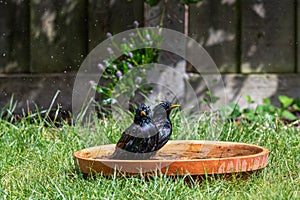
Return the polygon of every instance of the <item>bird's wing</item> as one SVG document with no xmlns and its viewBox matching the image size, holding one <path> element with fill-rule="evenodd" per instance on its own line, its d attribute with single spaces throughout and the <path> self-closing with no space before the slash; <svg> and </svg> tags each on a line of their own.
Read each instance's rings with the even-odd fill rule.
<svg viewBox="0 0 300 200">
<path fill-rule="evenodd" d="M 157 149 L 159 149 L 165 145 L 168 141 L 170 139 L 171 133 L 172 128 L 170 123 L 166 123 L 163 127 L 163 128 L 160 129 L 158 137 L 158 142 Z"/>
<path fill-rule="evenodd" d="M 117 143 L 116 146 L 123 149 L 126 149 L 126 147 L 131 146 L 135 138 L 134 135 L 136 135 L 137 129 L 138 129 L 138 125 L 134 124 L 133 124 L 123 132 L 121 137 Z"/>
<path fill-rule="evenodd" d="M 152 121 L 159 131 L 158 138 L 158 142 L 157 149 L 159 149 L 165 145 L 168 141 L 172 132 L 172 126 L 170 121 L 168 118 L 166 111 L 162 106 L 158 105 L 153 110 L 153 116 Z"/>
<path fill-rule="evenodd" d="M 129 135 L 124 132 L 119 140 L 116 145 L 116 147 L 120 148 L 125 149 L 126 147 L 127 146 L 131 144 L 132 144 L 132 143 L 134 139 L 131 135 Z"/>
<path fill-rule="evenodd" d="M 158 133 L 158 131 L 156 127 L 152 124 L 150 124 L 144 127 L 139 126 L 139 125 L 134 124 L 132 125 L 124 131 L 116 146 L 123 149 L 128 149 L 137 148 L 142 144 L 139 144 L 148 139 L 148 138 L 155 137 Z M 144 147 L 139 147 L 142 148 L 146 148 Z M 133 146 L 137 146 L 137 147 L 133 147 Z"/>
<path fill-rule="evenodd" d="M 153 124 L 157 127 L 158 130 L 161 130 L 164 126 L 166 122 L 167 118 L 167 114 L 165 109 L 161 106 L 159 105 L 155 107 L 154 107 L 153 111 L 153 115 L 152 120 Z"/>
</svg>

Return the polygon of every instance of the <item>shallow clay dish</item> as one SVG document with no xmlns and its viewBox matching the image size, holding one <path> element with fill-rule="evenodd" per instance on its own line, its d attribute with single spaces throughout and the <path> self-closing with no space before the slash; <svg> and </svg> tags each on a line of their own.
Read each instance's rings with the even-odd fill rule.
<svg viewBox="0 0 300 200">
<path fill-rule="evenodd" d="M 174 140 L 169 142 L 149 160 L 114 160 L 106 158 L 114 152 L 115 145 L 113 144 L 92 147 L 77 151 L 74 155 L 75 163 L 76 167 L 84 174 L 97 173 L 101 173 L 104 175 L 108 175 L 113 174 L 116 170 L 121 173 L 131 174 L 144 173 L 155 173 L 156 170 L 168 175 L 181 175 L 188 174 L 192 175 L 215 174 L 242 172 L 257 170 L 263 168 L 267 165 L 269 152 L 268 149 L 258 146 L 244 143 L 226 142 L 219 142 L 192 140 Z"/>
</svg>

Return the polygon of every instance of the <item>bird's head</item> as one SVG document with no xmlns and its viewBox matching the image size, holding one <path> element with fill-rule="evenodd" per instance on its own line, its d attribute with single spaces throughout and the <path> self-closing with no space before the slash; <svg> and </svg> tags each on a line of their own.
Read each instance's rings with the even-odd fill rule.
<svg viewBox="0 0 300 200">
<path fill-rule="evenodd" d="M 150 107 L 145 105 L 146 104 L 141 104 L 136 110 L 136 111 L 134 119 L 134 123 L 138 124 L 142 126 L 143 125 L 151 122 L 151 111 Z"/>
<path fill-rule="evenodd" d="M 159 105 L 164 108 L 168 116 L 170 114 L 171 110 L 180 106 L 179 104 L 175 104 L 168 101 L 162 101 Z"/>
</svg>

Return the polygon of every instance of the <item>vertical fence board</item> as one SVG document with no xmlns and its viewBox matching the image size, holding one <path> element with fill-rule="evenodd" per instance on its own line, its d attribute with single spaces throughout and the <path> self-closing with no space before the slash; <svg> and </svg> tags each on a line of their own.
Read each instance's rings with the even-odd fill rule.
<svg viewBox="0 0 300 200">
<path fill-rule="evenodd" d="M 185 43 L 179 40 L 175 37 L 169 36 L 168 43 L 173 44 L 175 48 L 172 50 L 176 51 L 174 53 L 162 50 L 160 51 L 159 56 L 159 63 L 167 67 L 161 68 L 159 73 L 148 74 L 148 81 L 155 83 L 160 83 L 164 82 L 164 85 L 154 84 L 154 93 L 149 96 L 149 101 L 153 102 L 157 101 L 157 97 L 163 94 L 165 99 L 174 100 L 175 98 L 179 101 L 185 99 L 185 83 L 183 77 L 185 73 L 186 69 L 186 63 L 184 59 L 175 53 L 185 53 Z M 150 27 L 159 27 L 159 26 L 183 33 L 185 32 L 185 6 L 177 1 L 175 0 L 171 0 L 167 1 L 160 1 L 158 5 L 152 6 L 145 4 L 145 26 Z M 178 73 L 173 73 L 174 71 L 169 68 L 170 66 Z"/>
<path fill-rule="evenodd" d="M 78 69 L 85 56 L 87 50 L 86 17 L 86 4 L 85 0 L 42 0 L 44 1 L 36 0 L 32 0 L 31 3 L 31 69 L 30 67 L 31 72 L 55 72 L 72 71 Z"/>
<path fill-rule="evenodd" d="M 174 0 L 168 0 L 166 4 L 164 18 L 163 22 L 163 26 L 164 28 L 168 28 L 184 33 L 185 8 L 183 4 L 181 4 Z M 159 26 L 162 18 L 163 9 L 164 5 L 164 1 L 160 1 L 158 5 L 152 7 L 147 4 L 146 3 L 145 10 L 145 25 L 151 27 L 155 27 Z"/>
<path fill-rule="evenodd" d="M 295 58 L 295 39 L 294 28 L 295 23 L 294 14 L 294 0 L 271 0 L 273 1 L 265 0 L 258 1 L 254 0 L 242 1 L 242 72 L 246 73 L 257 72 L 294 72 Z"/>
<path fill-rule="evenodd" d="M 29 6 L 29 0 L 18 1 L 16 0 L 9 1 L 0 1 L 0 73 L 25 72 L 27 72 L 29 68 Z"/>
<path fill-rule="evenodd" d="M 177 31 L 183 33 L 184 33 L 185 29 L 185 7 L 183 4 L 179 3 L 175 0 L 170 0 L 166 2 L 164 1 L 160 1 L 157 6 L 152 6 L 152 7 L 147 4 L 145 4 L 145 26 L 150 27 L 158 27 L 162 25 L 162 27 Z M 163 64 L 176 67 L 177 64 L 179 64 L 179 61 L 183 60 L 181 57 L 170 52 L 162 51 L 160 53 L 159 59 L 161 64 Z M 176 41 L 174 39 L 173 43 L 176 45 Z M 162 20 L 162 24 L 161 23 Z"/>
<path fill-rule="evenodd" d="M 237 72 L 237 57 L 236 59 L 237 51 L 236 28 L 237 24 L 236 17 L 235 0 L 203 0 L 205 1 L 194 4 L 189 7 L 189 35 L 202 45 L 208 52 L 212 58 L 215 62 L 221 72 Z"/>
<path fill-rule="evenodd" d="M 115 1 L 111 0 L 103 0 L 99 1 L 95 0 L 89 0 L 89 12 L 88 16 L 89 20 L 89 50 L 91 50 L 95 47 L 101 42 L 106 39 L 106 34 L 109 32 L 114 34 L 134 28 L 133 23 L 136 19 L 142 26 L 143 18 L 143 10 L 144 6 L 143 1 L 139 0 L 134 0 L 130 1 L 122 0 Z"/>
</svg>

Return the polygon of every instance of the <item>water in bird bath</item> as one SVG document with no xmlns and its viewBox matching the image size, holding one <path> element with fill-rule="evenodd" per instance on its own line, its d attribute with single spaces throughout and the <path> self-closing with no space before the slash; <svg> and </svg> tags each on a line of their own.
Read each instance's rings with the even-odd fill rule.
<svg viewBox="0 0 300 200">
<path fill-rule="evenodd" d="M 168 144 L 160 150 L 156 152 L 153 156 L 150 157 L 150 160 L 183 160 L 204 159 L 227 158 L 232 157 L 247 156 L 260 153 L 264 150 L 250 146 L 250 147 L 243 144 L 239 144 L 231 145 L 230 143 L 226 145 L 223 144 L 221 145 L 217 143 L 207 142 L 209 143 L 180 143 L 180 145 L 176 143 L 170 143 Z M 104 159 L 109 159 L 114 150 L 114 144 L 109 146 L 105 146 L 105 148 L 92 150 L 86 155 L 86 157 L 99 160 Z"/>
</svg>

